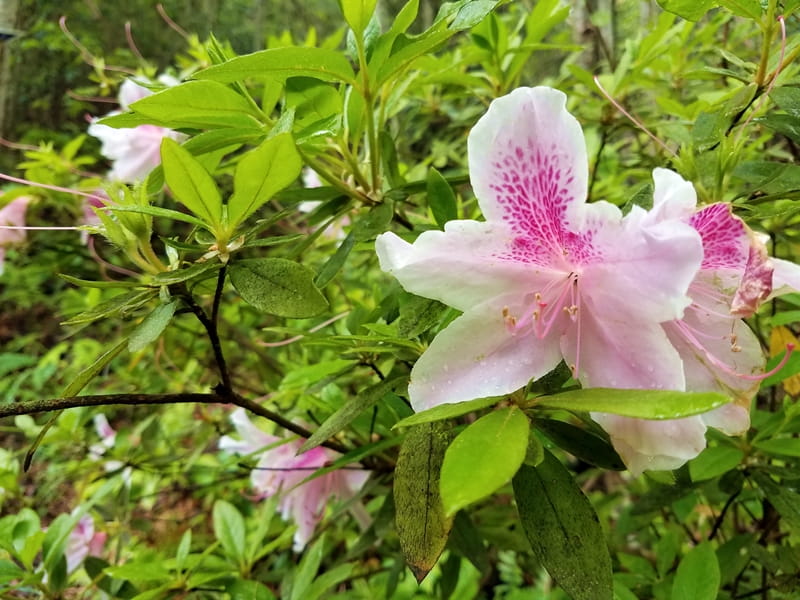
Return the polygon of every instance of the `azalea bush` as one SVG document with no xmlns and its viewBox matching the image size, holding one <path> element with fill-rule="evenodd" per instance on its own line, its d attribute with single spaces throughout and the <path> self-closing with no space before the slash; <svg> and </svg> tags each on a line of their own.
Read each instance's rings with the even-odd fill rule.
<svg viewBox="0 0 800 600">
<path fill-rule="evenodd" d="M 16 144 L 15 171 L 2 174 L 0 357 L 0 596 L 11 598 L 514 598 L 633 599 L 794 598 L 800 591 L 800 525 L 797 321 L 800 293 L 796 230 L 798 182 L 797 2 L 753 1 L 618 3 L 604 11 L 555 0 L 521 3 L 473 0 L 444 3 L 434 16 L 411 0 L 396 11 L 369 0 L 341 0 L 341 25 L 330 34 L 273 32 L 265 49 L 238 55 L 222 37 L 185 36 L 186 48 L 165 68 L 130 50 L 123 71 L 104 72 L 102 56 L 81 50 L 100 76 L 85 84 L 117 106 L 97 102 L 84 132 L 63 142 L 63 131 L 34 145 Z"/>
</svg>

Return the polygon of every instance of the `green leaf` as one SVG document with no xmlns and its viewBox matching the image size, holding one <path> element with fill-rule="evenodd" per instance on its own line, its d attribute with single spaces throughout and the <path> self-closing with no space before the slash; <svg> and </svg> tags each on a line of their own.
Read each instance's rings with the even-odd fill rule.
<svg viewBox="0 0 800 600">
<path fill-rule="evenodd" d="M 489 554 L 485 545 L 483 536 L 472 521 L 466 512 L 460 511 L 455 516 L 449 541 L 451 549 L 468 559 L 479 572 L 483 574 L 488 573 L 490 566 Z"/>
<path fill-rule="evenodd" d="M 406 338 L 413 338 L 418 336 L 438 324 L 449 307 L 437 301 L 413 295 L 408 294 L 404 302 L 401 297 L 400 310 L 400 315 L 397 321 L 399 336 Z"/>
<path fill-rule="evenodd" d="M 440 423 L 426 423 L 412 428 L 408 433 L 401 447 L 396 467 L 393 491 L 396 508 L 396 527 L 403 556 L 418 582 L 423 580 L 436 563 L 446 544 L 452 521 L 444 513 L 439 490 L 440 470 L 445 451 L 451 438 L 447 427 Z"/>
<path fill-rule="evenodd" d="M 313 272 L 306 267 L 290 260 L 279 258 L 265 258 L 263 259 L 246 259 L 232 263 L 229 270 L 231 281 L 244 300 L 261 311 L 283 317 L 292 318 L 306 318 L 314 316 L 324 311 L 328 305 L 327 301 L 313 282 Z"/>
<path fill-rule="evenodd" d="M 264 584 L 257 581 L 241 579 L 237 579 L 226 585 L 225 590 L 230 596 L 230 600 L 275 600 L 274 594 Z"/>
<path fill-rule="evenodd" d="M 130 109 L 137 113 L 156 120 L 162 125 L 173 128 L 185 127 L 202 129 L 231 128 L 258 130 L 263 126 L 259 120 L 260 112 L 244 97 L 229 87 L 215 81 L 190 81 L 138 100 L 130 105 Z"/>
<path fill-rule="evenodd" d="M 346 21 L 356 35 L 356 36 L 361 37 L 369 22 L 375 9 L 377 0 L 340 0 L 340 4 Z"/>
<path fill-rule="evenodd" d="M 518 509 L 523 528 L 537 558 L 561 587 L 575 600 L 611 600 L 613 595 L 612 588 L 612 566 L 604 534 L 592 505 L 584 495 L 572 476 L 554 455 L 545 450 L 545 458 L 538 467 L 521 466 L 512 481 Z"/>
<path fill-rule="evenodd" d="M 176 551 L 175 568 L 178 573 L 182 572 L 186 563 L 186 561 L 191 549 L 192 537 L 192 529 L 187 529 L 183 535 Z"/>
<path fill-rule="evenodd" d="M 770 475 L 762 471 L 755 471 L 752 476 L 766 497 L 781 516 L 788 527 L 796 534 L 800 531 L 800 494 L 791 490 L 784 486 L 780 485 L 773 480 Z"/>
<path fill-rule="evenodd" d="M 134 582 L 151 582 L 169 580 L 172 576 L 163 563 L 150 560 L 128 562 L 122 565 L 109 567 L 105 569 L 105 573 L 112 577 L 127 580 Z"/>
<path fill-rule="evenodd" d="M 105 352 L 99 357 L 88 367 L 81 371 L 76 378 L 69 383 L 63 390 L 61 394 L 62 397 L 71 397 L 76 395 L 122 351 L 127 346 L 127 340 L 123 339 Z"/>
<path fill-rule="evenodd" d="M 492 494 L 511 479 L 525 459 L 527 449 L 530 424 L 524 413 L 515 405 L 493 411 L 471 424 L 455 438 L 446 451 L 441 472 L 440 489 L 445 515 L 451 516 L 461 509 Z"/>
<path fill-rule="evenodd" d="M 785 456 L 800 457 L 800 438 L 776 438 L 757 441 L 754 445 L 759 449 L 767 453 Z"/>
<path fill-rule="evenodd" d="M 764 117 L 754 119 L 754 122 L 758 122 L 775 131 L 789 138 L 796 143 L 800 143 L 800 117 L 788 114 L 782 114 L 777 113 L 769 114 Z"/>
<path fill-rule="evenodd" d="M 727 472 L 737 467 L 744 456 L 743 452 L 737 448 L 726 444 L 717 446 L 708 447 L 698 456 L 689 462 L 689 470 L 692 481 L 696 482 L 711 479 Z"/>
<path fill-rule="evenodd" d="M 158 285 L 170 285 L 195 279 L 206 279 L 223 267 L 222 263 L 215 261 L 196 262 L 187 267 L 172 271 L 167 271 L 161 272 L 153 276 L 153 284 Z"/>
<path fill-rule="evenodd" d="M 407 381 L 407 377 L 399 377 L 377 383 L 367 388 L 347 401 L 334 413 L 324 421 L 309 439 L 305 441 L 298 451 L 298 455 L 313 448 L 318 446 L 345 428 L 364 411 L 375 405 L 389 393 L 395 390 Z"/>
<path fill-rule="evenodd" d="M 291 584 L 291 593 L 288 600 L 303 600 L 305 593 L 313 580 L 318 570 L 322 560 L 324 547 L 324 537 L 317 540 L 305 551 L 301 560 L 298 566 Z"/>
<path fill-rule="evenodd" d="M 705 541 L 696 546 L 684 556 L 678 566 L 672 589 L 671 600 L 715 600 L 718 596 L 720 581 L 720 571 L 717 556 L 710 542 Z"/>
<path fill-rule="evenodd" d="M 470 0 L 466 2 L 461 2 L 461 6 L 452 22 L 451 22 L 448 29 L 459 31 L 470 29 L 480 23 L 495 7 L 499 2 L 499 0 Z"/>
<path fill-rule="evenodd" d="M 706 412 L 730 402 L 730 398 L 720 393 L 713 392 L 691 393 L 687 392 L 656 390 L 638 390 L 603 388 L 586 389 L 570 391 L 551 396 L 544 396 L 536 399 L 534 407 L 569 410 L 579 412 L 600 412 L 636 418 L 659 420 L 687 417 Z"/>
<path fill-rule="evenodd" d="M 159 304 L 133 331 L 128 340 L 128 350 L 131 352 L 137 352 L 158 339 L 173 317 L 178 304 L 177 300 L 170 301 L 172 302 Z"/>
<path fill-rule="evenodd" d="M 165 180 L 175 197 L 201 219 L 215 230 L 219 228 L 222 214 L 222 199 L 214 181 L 207 171 L 196 160 L 190 153 L 173 140 L 169 138 L 164 138 L 161 147 L 161 154 Z"/>
<path fill-rule="evenodd" d="M 457 219 L 457 214 L 456 197 L 450 185 L 435 168 L 431 167 L 428 171 L 426 183 L 428 202 L 436 222 L 442 229 L 448 221 Z"/>
<path fill-rule="evenodd" d="M 562 421 L 540 418 L 534 419 L 534 426 L 554 443 L 577 458 L 600 468 L 622 471 L 626 469 L 625 464 L 611 445 L 604 439 L 580 427 Z"/>
<path fill-rule="evenodd" d="M 208 224 L 191 215 L 177 211 L 154 206 L 114 206 L 111 212 L 129 212 L 138 213 L 161 217 L 184 222 L 201 227 L 207 228 Z"/>
<path fill-rule="evenodd" d="M 756 20 L 760 19 L 762 11 L 760 0 L 717 0 L 717 3 L 721 6 L 726 8 L 738 16 Z"/>
<path fill-rule="evenodd" d="M 0 584 L 6 584 L 16 579 L 21 579 L 26 574 L 23 570 L 10 560 L 0 560 Z"/>
<path fill-rule="evenodd" d="M 118 316 L 132 311 L 138 308 L 150 300 L 157 292 L 154 290 L 136 290 L 118 295 L 98 305 L 63 322 L 62 325 L 78 325 L 92 322 L 100 319 Z"/>
<path fill-rule="evenodd" d="M 392 428 L 407 427 L 454 418 L 465 414 L 479 410 L 498 403 L 503 397 L 489 397 L 453 404 L 443 404 L 407 417 L 396 423 Z"/>
<path fill-rule="evenodd" d="M 234 176 L 234 192 L 228 202 L 228 216 L 232 229 L 252 214 L 273 196 L 277 192 L 292 183 L 300 174 L 303 164 L 290 134 L 284 133 L 263 142 L 259 147 L 247 153 L 237 166 Z"/>
<path fill-rule="evenodd" d="M 380 204 L 373 207 L 365 214 L 359 215 L 353 225 L 352 232 L 356 242 L 370 241 L 388 229 L 394 214 L 393 209 L 393 204 L 390 200 L 385 200 Z"/>
<path fill-rule="evenodd" d="M 315 279 L 315 284 L 320 288 L 325 286 L 332 280 L 342 267 L 346 261 L 356 242 L 355 241 L 354 233 L 351 231 L 345 238 L 331 257 L 323 266 L 320 270 Z"/>
<path fill-rule="evenodd" d="M 219 540 L 226 556 L 238 565 L 242 565 L 246 555 L 246 531 L 244 519 L 236 507 L 226 501 L 219 499 L 214 504 L 212 514 L 212 520 L 215 537 Z"/>
<path fill-rule="evenodd" d="M 697 21 L 714 6 L 714 0 L 657 0 L 658 4 L 665 10 L 690 21 Z"/>
<path fill-rule="evenodd" d="M 237 57 L 222 64 L 213 66 L 193 74 L 193 79 L 214 80 L 225 84 L 250 78 L 268 79 L 282 81 L 290 77 L 306 76 L 325 81 L 340 81 L 351 84 L 355 84 L 355 75 L 349 62 L 343 54 L 333 50 L 310 47 L 285 47 L 265 50 Z"/>
<path fill-rule="evenodd" d="M 795 117 L 800 117 L 800 88 L 794 87 L 781 86 L 773 89 L 769 95 L 772 100 L 777 103 L 780 108 Z"/>
</svg>

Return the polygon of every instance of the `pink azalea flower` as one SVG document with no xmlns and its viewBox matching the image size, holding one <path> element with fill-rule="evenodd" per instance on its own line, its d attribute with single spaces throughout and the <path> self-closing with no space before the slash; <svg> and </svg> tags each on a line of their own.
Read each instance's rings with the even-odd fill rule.
<svg viewBox="0 0 800 600">
<path fill-rule="evenodd" d="M 692 225 L 702 237 L 704 254 L 700 269 L 689 287 L 690 304 L 682 317 L 664 324 L 664 330 L 683 360 L 687 391 L 721 391 L 734 401 L 705 414 L 678 420 L 651 421 L 596 414 L 592 415 L 610 435 L 615 447 L 633 473 L 647 469 L 675 469 L 701 452 L 706 445 L 705 430 L 710 425 L 729 435 L 740 435 L 749 429 L 749 408 L 763 378 L 764 354 L 760 341 L 740 317 L 752 315 L 761 303 L 768 298 L 800 289 L 800 267 L 790 262 L 768 257 L 763 241 L 732 213 L 729 203 L 716 203 L 697 210 L 695 189 L 677 174 L 665 169 L 655 169 L 654 210 L 647 216 L 651 219 L 679 218 Z"/>
<path fill-rule="evenodd" d="M 368 479 L 368 472 L 360 469 L 334 471 L 302 484 L 300 483 L 316 470 L 329 464 L 338 458 L 338 453 L 319 447 L 297 455 L 303 440 L 294 440 L 283 444 L 281 438 L 263 432 L 250 421 L 244 409 L 239 408 L 232 413 L 231 419 L 241 440 L 236 440 L 227 435 L 222 438 L 219 445 L 221 449 L 242 454 L 260 453 L 257 465 L 251 474 L 251 484 L 261 498 L 280 495 L 279 507 L 283 520 L 293 520 L 298 527 L 294 535 L 294 548 L 298 553 L 306 546 L 322 517 L 327 501 L 335 496 L 341 500 L 352 498 Z"/>
<path fill-rule="evenodd" d="M 83 197 L 82 218 L 80 225 L 89 226 L 97 226 L 101 224 L 101 221 L 94 209 L 106 206 L 111 202 L 104 190 L 99 189 L 94 191 L 92 197 Z M 89 240 L 90 231 L 83 230 L 80 232 L 82 244 L 87 244 Z"/>
<path fill-rule="evenodd" d="M 14 227 L 24 227 L 26 210 L 31 198 L 26 196 L 21 196 L 11 201 L 0 210 L 0 225 Z M 26 231 L 23 229 L 0 229 L 0 276 L 3 273 L 6 248 L 13 245 L 21 244 L 26 238 Z"/>
<path fill-rule="evenodd" d="M 111 179 L 127 183 L 135 183 L 143 180 L 150 171 L 160 163 L 160 147 L 163 137 L 169 137 L 177 141 L 185 139 L 184 135 L 169 129 L 152 125 L 142 125 L 137 127 L 117 129 L 97 123 L 94 118 L 88 129 L 88 133 L 101 141 L 101 154 L 114 163 L 107 176 Z M 149 90 L 127 79 L 120 87 L 118 98 L 122 111 L 128 110 L 128 105 L 153 93 Z M 158 79 L 166 85 L 174 85 L 178 83 L 176 79 L 163 76 Z M 119 111 L 112 111 L 107 116 L 121 113 Z"/>
<path fill-rule="evenodd" d="M 67 572 L 72 573 L 85 560 L 87 556 L 100 556 L 107 537 L 106 532 L 95 532 L 93 519 L 87 515 L 83 515 L 67 538 L 67 543 L 65 551 L 65 556 L 67 563 Z"/>
<path fill-rule="evenodd" d="M 348 216 L 344 216 L 329 225 L 328 225 L 321 235 L 321 237 L 331 240 L 341 241 L 347 236 L 344 227 L 350 225 L 350 220 Z M 304 187 L 309 188 L 314 188 L 321 187 L 323 184 L 317 172 L 308 167 L 304 167 L 301 177 Z M 301 202 L 297 205 L 299 211 L 307 214 L 312 212 L 318 208 L 322 203 L 321 201 L 310 200 Z"/>
<path fill-rule="evenodd" d="M 93 419 L 95 430 L 100 439 L 100 443 L 92 444 L 89 449 L 91 459 L 97 461 L 101 460 L 107 451 L 115 446 L 117 433 L 111 426 L 103 413 L 98 413 Z M 108 472 L 121 470 L 121 474 L 122 480 L 126 486 L 130 486 L 132 473 L 132 468 L 129 466 L 126 467 L 124 462 L 117 460 L 106 460 L 103 464 L 104 470 Z"/>
<path fill-rule="evenodd" d="M 470 133 L 468 142 L 470 179 L 486 222 L 460 220 L 447 223 L 444 231 L 424 231 L 412 245 L 390 232 L 379 236 L 376 245 L 381 267 L 394 275 L 408 292 L 439 300 L 464 312 L 438 335 L 415 364 L 409 386 L 410 401 L 417 412 L 442 404 L 507 394 L 546 374 L 564 359 L 584 386 L 685 389 L 683 362 L 661 324 L 680 318 L 691 301 L 687 293 L 703 258 L 701 237 L 692 226 L 676 218 L 654 219 L 637 206 L 625 217 L 617 207 L 606 202 L 586 203 L 588 168 L 584 136 L 576 119 L 565 110 L 566 95 L 549 87 L 521 88 L 494 101 Z"/>
</svg>

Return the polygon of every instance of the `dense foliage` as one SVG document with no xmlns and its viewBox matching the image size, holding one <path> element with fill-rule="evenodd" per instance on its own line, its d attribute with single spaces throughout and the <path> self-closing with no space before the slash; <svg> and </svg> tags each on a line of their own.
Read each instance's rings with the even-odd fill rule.
<svg viewBox="0 0 800 600">
<path fill-rule="evenodd" d="M 432 7 L 361 0 L 308 4 L 308 22 L 270 19 L 247 3 L 198 3 L 221 18 L 215 37 L 183 2 L 163 5 L 179 26 L 121 4 L 114 21 L 131 19 L 134 44 L 116 47 L 125 31 L 87 27 L 99 5 L 81 4 L 59 29 L 58 14 L 41 12 L 7 48 L 15 70 L 56 50 L 62 76 L 47 97 L 41 79 L 20 82 L 11 144 L 2 150 L 6 176 L 0 197 L 0 224 L 46 230 L 0 229 L 0 502 L 0 598 L 518 598 L 631 599 L 796 598 L 800 592 L 800 412 L 800 354 L 795 352 L 800 293 L 792 285 L 761 294 L 746 315 L 766 377 L 748 372 L 748 385 L 671 391 L 590 386 L 569 359 L 510 394 L 467 396 L 423 410 L 408 376 L 435 339 L 470 311 L 410 292 L 405 273 L 377 256 L 390 231 L 409 243 L 445 236 L 465 220 L 491 221 L 471 186 L 466 144 L 478 121 L 490 127 L 491 102 L 525 85 L 561 89 L 586 138 L 589 202 L 609 201 L 630 217 L 656 214 L 652 169 L 669 166 L 692 185 L 701 206 L 724 202 L 747 224 L 752 246 L 778 259 L 798 261 L 800 100 L 795 59 L 800 52 L 796 1 L 752 0 L 582 3 L 461 0 Z M 738 437 L 707 429 L 707 444 L 660 471 L 637 467 L 598 413 L 646 420 L 659 428 L 727 405 L 749 410 L 750 430 Z M 604 290 L 633 309 L 649 300 Z"/>
</svg>

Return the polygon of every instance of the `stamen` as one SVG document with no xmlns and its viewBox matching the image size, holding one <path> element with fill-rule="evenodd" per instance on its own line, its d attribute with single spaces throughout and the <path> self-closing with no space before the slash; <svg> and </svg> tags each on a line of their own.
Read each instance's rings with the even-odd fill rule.
<svg viewBox="0 0 800 600">
<path fill-rule="evenodd" d="M 646 134 L 663 149 L 673 156 L 677 158 L 678 154 L 671 149 L 648 129 L 643 124 L 643 123 L 632 115 L 619 104 L 603 87 L 599 82 L 599 78 L 596 74 L 593 78 L 596 85 L 604 97 L 616 108 L 635 125 Z"/>
<path fill-rule="evenodd" d="M 786 345 L 786 352 L 779 364 L 768 372 L 757 375 L 750 375 L 737 372 L 730 366 L 709 352 L 709 350 L 702 345 L 692 333 L 689 327 L 684 323 L 680 321 L 676 323 L 678 329 L 694 347 L 701 351 L 712 364 L 731 376 L 750 381 L 762 381 L 770 377 L 780 371 L 787 363 L 796 345 L 790 343 Z M 735 346 L 739 350 L 731 350 L 735 352 L 741 351 L 741 347 Z"/>
<path fill-rule="evenodd" d="M 2 173 L 0 173 L 0 178 L 12 182 L 34 187 L 78 195 L 101 202 L 105 204 L 107 199 L 101 197 L 94 194 L 83 192 L 68 188 L 35 182 L 29 180 L 18 178 Z"/>
<path fill-rule="evenodd" d="M 581 353 L 581 319 L 582 315 L 581 306 L 581 296 L 577 289 L 577 278 L 573 286 L 575 295 L 574 303 L 576 310 L 576 356 L 573 370 L 573 374 L 576 379 L 579 377 L 579 369 Z"/>
<path fill-rule="evenodd" d="M 767 88 L 758 103 L 739 130 L 735 139 L 737 144 L 747 126 L 766 101 L 775 84 L 780 73 L 785 55 L 786 45 L 786 30 L 784 16 L 780 15 L 777 19 L 780 25 L 781 31 L 781 46 L 780 55 L 775 72 L 769 83 Z"/>
</svg>

